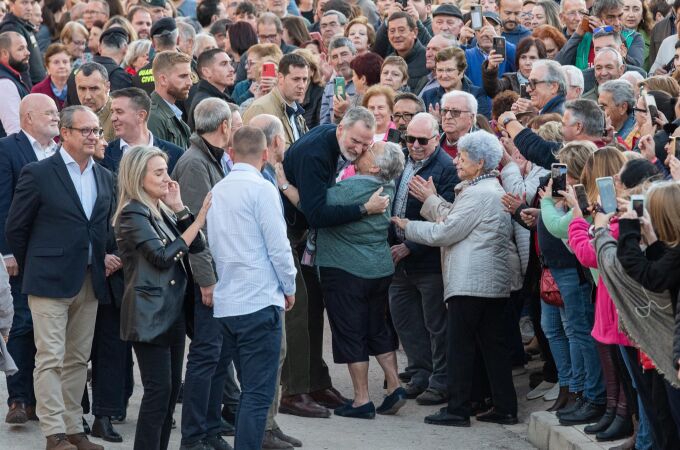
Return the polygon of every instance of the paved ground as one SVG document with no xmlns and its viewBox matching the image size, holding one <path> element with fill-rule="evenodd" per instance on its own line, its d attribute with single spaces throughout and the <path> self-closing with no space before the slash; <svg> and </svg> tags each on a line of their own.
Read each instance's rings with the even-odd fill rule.
<svg viewBox="0 0 680 450">
<path fill-rule="evenodd" d="M 303 448 L 313 450 L 373 450 L 402 449 L 437 450 L 498 449 L 519 450 L 535 448 L 527 441 L 529 414 L 534 411 L 545 409 L 550 405 L 540 399 L 529 402 L 524 399 L 528 388 L 528 377 L 524 375 L 515 378 L 520 406 L 520 424 L 513 426 L 504 426 L 473 422 L 470 428 L 435 427 L 423 424 L 423 418 L 439 407 L 423 407 L 410 400 L 397 416 L 377 416 L 375 420 L 348 419 L 333 416 L 329 419 L 309 419 L 286 415 L 278 415 L 277 421 L 285 432 L 302 440 L 304 444 Z M 37 421 L 21 427 L 10 427 L 3 422 L 7 411 L 5 378 L 0 375 L 0 390 L 3 400 L 0 406 L 0 450 L 35 450 L 44 448 L 44 440 L 40 433 Z M 129 409 L 127 423 L 115 426 L 123 436 L 124 442 L 120 444 L 107 443 L 97 438 L 91 439 L 109 449 L 131 449 L 134 436 L 136 419 L 142 392 L 139 374 L 135 373 L 136 385 Z M 346 367 L 333 364 L 330 352 L 329 329 L 325 341 L 326 360 L 330 365 L 335 386 L 347 397 L 352 392 L 350 379 Z M 371 396 L 377 405 L 383 397 L 382 384 L 383 377 L 377 363 L 372 359 L 370 372 Z M 180 433 L 177 428 L 172 434 L 169 449 L 176 450 L 180 445 Z M 399 355 L 400 368 L 405 367 L 405 356 L 400 350 Z M 175 414 L 178 423 L 182 411 L 179 404 Z M 88 422 L 92 422 L 92 416 L 87 416 Z M 227 438 L 232 445 L 234 438 Z"/>
</svg>

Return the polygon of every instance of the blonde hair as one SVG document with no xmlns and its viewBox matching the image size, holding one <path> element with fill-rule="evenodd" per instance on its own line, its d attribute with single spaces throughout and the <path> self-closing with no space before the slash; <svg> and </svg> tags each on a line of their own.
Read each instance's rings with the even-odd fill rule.
<svg viewBox="0 0 680 450">
<path fill-rule="evenodd" d="M 129 44 L 123 62 L 123 67 L 131 67 L 138 57 L 149 54 L 152 44 L 150 40 L 146 39 L 142 39 L 133 41 Z"/>
<path fill-rule="evenodd" d="M 555 121 L 550 121 L 540 126 L 536 132 L 537 135 L 547 141 L 561 142 L 564 140 L 562 130 L 562 123 Z"/>
<path fill-rule="evenodd" d="M 279 46 L 274 44 L 266 43 L 263 44 L 257 44 L 253 46 L 248 49 L 248 54 L 254 54 L 261 58 L 265 58 L 267 57 L 271 58 L 278 64 L 279 60 L 284 56 Z"/>
<path fill-rule="evenodd" d="M 83 35 L 87 41 L 89 37 L 89 33 L 85 26 L 84 26 L 78 22 L 70 21 L 65 24 L 60 34 L 60 39 L 62 43 L 67 44 L 72 42 L 74 34 L 79 33 Z"/>
<path fill-rule="evenodd" d="M 584 167 L 590 155 L 597 151 L 597 147 L 591 141 L 572 141 L 563 146 L 558 152 L 556 156 L 560 162 L 567 165 L 567 174 L 573 179 L 580 179 Z"/>
<path fill-rule="evenodd" d="M 156 54 L 152 64 L 152 70 L 154 75 L 163 74 L 168 74 L 173 68 L 179 64 L 190 64 L 192 60 L 190 56 L 176 51 L 163 51 Z"/>
<path fill-rule="evenodd" d="M 674 206 L 680 204 L 680 184 L 673 181 L 668 181 L 653 184 L 646 197 L 646 208 L 649 213 L 652 225 L 657 234 L 659 239 L 671 247 L 675 247 L 680 245 L 680 210 Z"/>
<path fill-rule="evenodd" d="M 586 190 L 588 199 L 591 203 L 595 203 L 599 194 L 599 190 L 595 181 L 597 178 L 613 176 L 619 172 L 626 162 L 626 158 L 621 151 L 614 147 L 608 146 L 598 150 L 590 156 L 585 165 L 580 180 Z"/>
<path fill-rule="evenodd" d="M 662 76 L 653 76 L 642 81 L 639 84 L 645 87 L 647 91 L 662 91 L 668 93 L 672 97 L 677 98 L 680 94 L 680 85 L 677 80 L 666 75 Z"/>
<path fill-rule="evenodd" d="M 401 57 L 396 55 L 392 55 L 385 58 L 381 67 L 381 71 L 388 65 L 394 66 L 398 68 L 402 74 L 403 78 L 402 80 L 404 84 L 409 80 L 408 71 L 408 66 L 405 60 Z"/>
<path fill-rule="evenodd" d="M 113 223 L 115 224 L 122 210 L 130 201 L 135 200 L 147 206 L 156 217 L 160 217 L 160 209 L 168 209 L 160 200 L 157 205 L 149 196 L 143 188 L 143 180 L 146 175 L 148 163 L 151 159 L 158 156 L 164 159 L 167 163 L 168 159 L 167 154 L 158 148 L 150 146 L 136 146 L 129 149 L 124 153 L 120 163 L 118 174 L 118 203 L 117 208 L 113 217 Z"/>
<path fill-rule="evenodd" d="M 138 36 L 134 28 L 128 19 L 122 16 L 113 16 L 105 23 L 102 29 L 102 32 L 112 27 L 119 27 L 124 29 L 128 34 L 128 43 L 138 40 Z"/>
</svg>

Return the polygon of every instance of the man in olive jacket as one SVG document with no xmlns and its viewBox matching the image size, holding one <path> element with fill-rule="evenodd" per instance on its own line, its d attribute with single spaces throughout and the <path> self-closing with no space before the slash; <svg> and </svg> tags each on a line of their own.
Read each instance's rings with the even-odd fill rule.
<svg viewBox="0 0 680 450">
<path fill-rule="evenodd" d="M 194 296 L 194 335 L 189 351 L 184 386 L 181 431 L 183 449 L 207 439 L 213 448 L 222 448 L 217 441 L 223 441 L 220 435 L 222 394 L 231 361 L 222 351 L 223 336 L 220 330 L 219 323 L 213 316 L 212 300 L 213 292 L 217 279 L 210 250 L 207 246 L 203 251 L 189 255 L 195 283 L 198 287 Z M 231 113 L 228 105 L 223 99 L 209 98 L 199 103 L 194 112 L 196 132 L 189 138 L 190 146 L 178 161 L 172 174 L 173 178 L 179 183 L 184 201 L 191 211 L 199 211 L 207 194 L 231 170 L 224 158 L 231 134 Z M 207 223 L 202 230 L 207 237 Z"/>
<path fill-rule="evenodd" d="M 148 126 L 153 135 L 160 139 L 173 143 L 184 150 L 189 146 L 190 128 L 182 119 L 182 112 L 175 102 L 186 100 L 192 85 L 191 70 L 191 57 L 175 51 L 164 51 L 155 56 L 152 67 L 154 75 L 155 90 L 150 96 L 152 102 Z"/>
</svg>

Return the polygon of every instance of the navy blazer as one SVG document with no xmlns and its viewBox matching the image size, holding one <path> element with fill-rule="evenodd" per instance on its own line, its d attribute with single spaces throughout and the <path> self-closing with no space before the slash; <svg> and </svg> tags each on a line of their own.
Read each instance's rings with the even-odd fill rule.
<svg viewBox="0 0 680 450">
<path fill-rule="evenodd" d="M 119 165 L 123 154 L 120 147 L 120 138 L 117 138 L 109 143 L 105 150 L 105 154 L 104 158 L 101 162 L 102 166 L 108 169 L 114 173 L 118 172 Z M 184 152 L 181 148 L 167 141 L 158 138 L 154 135 L 153 140 L 153 145 L 162 150 L 168 155 L 168 174 L 172 173 L 175 165 Z"/>
<path fill-rule="evenodd" d="M 21 172 L 24 166 L 37 160 L 35 153 L 25 133 L 21 131 L 0 139 L 0 254 L 11 254 L 5 238 L 5 228 L 7 217 L 14 194 L 15 189 Z"/>
<path fill-rule="evenodd" d="M 5 233 L 9 248 L 23 269 L 23 279 L 22 292 L 27 295 L 55 298 L 72 298 L 81 290 L 88 269 L 88 248 L 92 246 L 91 272 L 93 289 L 98 300 L 108 302 L 108 289 L 106 281 L 104 260 L 108 236 L 112 231 L 111 220 L 115 205 L 113 176 L 109 171 L 97 164 L 93 167 L 97 190 L 97 197 L 89 220 L 86 216 L 62 156 L 59 151 L 51 157 L 28 165 L 22 170 L 8 215 Z"/>
</svg>

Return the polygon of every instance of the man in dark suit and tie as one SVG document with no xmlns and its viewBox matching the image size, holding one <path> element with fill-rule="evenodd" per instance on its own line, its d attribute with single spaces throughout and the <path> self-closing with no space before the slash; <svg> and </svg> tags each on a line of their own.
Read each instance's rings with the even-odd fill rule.
<svg viewBox="0 0 680 450">
<path fill-rule="evenodd" d="M 148 128 L 148 121 L 151 104 L 150 97 L 142 89 L 133 87 L 119 90 L 111 93 L 112 103 L 112 113 L 111 118 L 116 139 L 110 142 L 105 151 L 105 156 L 101 164 L 116 174 L 123 153 L 128 149 L 138 145 L 148 145 L 157 147 L 168 154 L 168 173 L 172 173 L 175 165 L 184 152 L 180 147 L 154 136 Z"/>
<path fill-rule="evenodd" d="M 106 276 L 121 267 L 118 257 L 105 254 L 115 202 L 112 173 L 94 162 L 93 157 L 102 130 L 97 117 L 87 106 L 72 106 L 62 110 L 60 120 L 61 148 L 52 157 L 25 167 L 22 171 L 8 215 L 6 229 L 7 243 L 23 272 L 23 293 L 27 295 L 32 316 L 36 348 L 34 380 L 37 413 L 42 431 L 47 440 L 46 449 L 73 450 L 103 450 L 102 446 L 89 442 L 83 430 L 81 401 L 87 378 L 87 361 L 90 354 L 99 299 L 106 300 L 108 295 Z"/>
<path fill-rule="evenodd" d="M 19 176 L 24 166 L 53 155 L 57 147 L 53 138 L 59 134 L 58 122 L 59 114 L 55 102 L 49 97 L 43 94 L 29 94 L 19 104 L 20 131 L 7 137 L 0 139 L 0 250 L 9 274 L 15 312 L 7 346 L 14 359 L 19 370 L 16 374 L 7 377 L 8 404 L 9 408 L 5 421 L 9 424 L 16 425 L 24 424 L 29 420 L 37 420 L 35 413 L 35 398 L 33 390 L 33 376 L 35 349 L 31 316 L 26 295 L 21 293 L 21 269 L 18 265 L 5 240 L 5 224 Z"/>
</svg>

